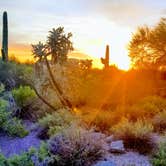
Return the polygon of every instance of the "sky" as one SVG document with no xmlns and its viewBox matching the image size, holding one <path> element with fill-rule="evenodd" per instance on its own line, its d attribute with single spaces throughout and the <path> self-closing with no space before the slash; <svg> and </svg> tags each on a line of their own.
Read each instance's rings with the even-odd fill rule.
<svg viewBox="0 0 166 166">
<path fill-rule="evenodd" d="M 99 58 L 105 55 L 105 50 L 106 44 L 110 44 L 110 62 L 115 64 L 124 69 L 129 66 L 129 61 L 127 49 L 127 44 L 128 44 L 133 32 L 135 32 L 137 27 L 145 25 L 153 26 L 158 22 L 160 18 L 166 16 L 166 1 L 162 0 L 35 0 L 0 0 L 0 15 L 1 19 L 4 11 L 8 11 L 9 31 L 9 54 L 17 56 L 23 59 L 31 56 L 31 44 L 35 44 L 39 41 L 45 42 L 49 31 L 53 28 L 57 28 L 60 26 L 64 26 L 66 33 L 72 32 L 75 51 L 71 56 L 83 57 L 87 58 L 91 57 L 94 59 L 96 66 L 101 66 Z M 2 32 L 2 19 L 0 20 L 0 31 Z M 0 34 L 0 40 L 2 40 L 2 33 Z"/>
</svg>

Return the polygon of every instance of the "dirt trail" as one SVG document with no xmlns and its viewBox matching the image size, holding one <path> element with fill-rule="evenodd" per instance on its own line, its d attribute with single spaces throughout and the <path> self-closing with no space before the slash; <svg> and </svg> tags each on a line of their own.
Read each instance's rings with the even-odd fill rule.
<svg viewBox="0 0 166 166">
<path fill-rule="evenodd" d="M 29 132 L 29 133 L 30 134 L 23 138 L 16 137 L 12 137 L 8 136 L 4 133 L 0 133 L 0 152 L 6 156 L 7 157 L 13 156 L 15 154 L 21 154 L 23 152 L 28 151 L 28 150 L 30 147 L 34 147 L 38 148 L 40 145 L 41 140 L 36 137 L 36 131 L 32 131 L 30 130 L 33 124 L 34 123 L 28 122 L 30 121 L 25 121 L 24 124 Z"/>
</svg>

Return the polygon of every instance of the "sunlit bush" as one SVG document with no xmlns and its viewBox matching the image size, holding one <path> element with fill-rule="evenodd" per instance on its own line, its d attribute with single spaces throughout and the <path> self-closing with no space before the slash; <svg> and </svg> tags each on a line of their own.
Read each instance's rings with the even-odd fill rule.
<svg viewBox="0 0 166 166">
<path fill-rule="evenodd" d="M 137 119 L 144 118 L 151 119 L 157 114 L 163 111 L 164 109 L 165 111 L 166 105 L 166 100 L 158 96 L 150 96 L 145 98 L 144 98 L 139 101 L 133 105 L 132 106 L 128 106 L 124 109 L 122 113 L 126 114 L 124 115 L 126 116 L 133 121 L 136 121 Z"/>
<path fill-rule="evenodd" d="M 39 125 L 47 130 L 48 130 L 48 135 L 50 136 L 54 135 L 59 132 L 66 128 L 67 127 L 68 127 L 73 123 L 78 123 L 79 121 L 79 119 L 68 110 L 64 109 L 62 109 L 58 110 L 58 111 L 51 114 L 47 114 L 46 116 L 40 119 L 39 120 Z"/>
<path fill-rule="evenodd" d="M 35 99 L 36 95 L 34 91 L 35 90 L 33 90 L 28 86 L 21 86 L 18 88 L 16 88 L 12 90 L 12 94 L 15 100 L 19 107 L 22 107 L 20 108 L 24 107 Z"/>
<path fill-rule="evenodd" d="M 124 143 L 127 148 L 135 149 L 142 153 L 145 153 L 151 151 L 154 145 L 152 141 L 151 136 L 153 129 L 153 128 L 152 124 L 145 120 L 139 119 L 135 122 L 132 122 L 125 118 L 122 118 L 121 122 L 111 128 L 111 130 L 115 135 L 116 137 L 121 139 L 124 140 Z"/>
<path fill-rule="evenodd" d="M 83 115 L 84 120 L 89 126 L 93 126 L 95 129 L 96 130 L 102 132 L 108 132 L 111 126 L 117 123 L 118 123 L 119 117 L 118 113 L 116 114 L 115 112 L 111 111 L 98 110 L 98 112 L 97 113 L 92 111 L 92 112 L 85 116 L 85 118 Z"/>
<path fill-rule="evenodd" d="M 152 119 L 153 123 L 155 131 L 159 132 L 163 133 L 162 132 L 166 131 L 166 110 L 165 110 L 161 112 L 160 112 L 157 114 L 156 115 L 153 119 L 153 121 Z"/>
<path fill-rule="evenodd" d="M 52 138 L 49 143 L 49 147 L 50 153 L 55 156 L 54 157 L 51 163 L 54 165 L 62 166 L 66 166 L 70 165 L 75 166 L 82 166 L 84 165 L 89 166 L 94 162 L 102 157 L 103 157 L 105 150 L 104 152 L 103 143 L 103 139 L 98 137 L 91 131 L 76 127 L 77 126 L 72 126 L 64 131 L 63 133 Z"/>
</svg>

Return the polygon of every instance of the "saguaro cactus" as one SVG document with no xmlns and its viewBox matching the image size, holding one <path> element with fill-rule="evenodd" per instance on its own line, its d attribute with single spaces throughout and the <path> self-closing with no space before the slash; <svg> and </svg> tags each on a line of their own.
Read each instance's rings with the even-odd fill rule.
<svg viewBox="0 0 166 166">
<path fill-rule="evenodd" d="M 109 67 L 109 45 L 106 45 L 106 47 L 105 58 L 101 58 L 101 61 L 106 69 L 107 68 Z"/>
<path fill-rule="evenodd" d="M 2 48 L 1 50 L 2 54 L 2 60 L 4 61 L 8 61 L 8 23 L 7 14 L 6 10 L 3 14 L 3 28 L 2 43 Z"/>
</svg>

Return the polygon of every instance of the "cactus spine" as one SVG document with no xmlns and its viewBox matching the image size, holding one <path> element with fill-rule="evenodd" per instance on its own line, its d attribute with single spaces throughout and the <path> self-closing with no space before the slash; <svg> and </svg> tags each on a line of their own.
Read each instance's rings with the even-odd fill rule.
<svg viewBox="0 0 166 166">
<path fill-rule="evenodd" d="M 105 58 L 101 58 L 101 61 L 105 68 L 108 68 L 109 66 L 109 45 L 106 45 L 106 47 Z"/>
<path fill-rule="evenodd" d="M 7 14 L 6 10 L 3 14 L 3 33 L 2 38 L 3 36 L 2 41 L 2 50 L 1 48 L 2 56 L 2 60 L 4 61 L 8 61 L 8 23 Z"/>
</svg>

